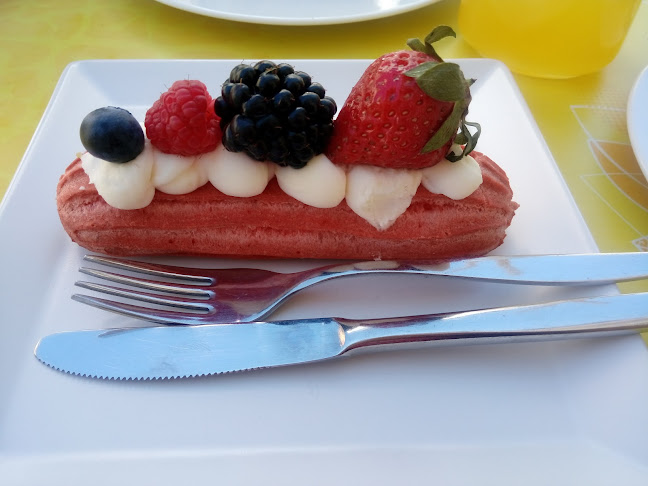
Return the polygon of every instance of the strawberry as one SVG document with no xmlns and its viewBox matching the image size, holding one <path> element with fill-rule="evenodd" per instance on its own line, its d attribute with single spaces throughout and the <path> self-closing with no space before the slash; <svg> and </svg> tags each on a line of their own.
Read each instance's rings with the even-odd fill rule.
<svg viewBox="0 0 648 486">
<path fill-rule="evenodd" d="M 222 134 L 219 126 L 220 120 L 214 111 L 214 102 L 203 83 L 196 80 L 181 80 L 173 83 L 170 89 L 164 93 L 159 98 L 146 113 L 145 121 L 146 133 L 152 144 L 162 152 L 186 156 L 195 155 L 212 151 L 220 143 Z"/>
<path fill-rule="evenodd" d="M 334 131 L 325 153 L 333 162 L 341 164 L 366 164 L 394 168 L 421 168 L 434 165 L 444 158 L 456 137 L 458 142 L 466 144 L 465 154 L 472 150 L 479 134 L 471 135 L 466 125 L 478 126 L 465 121 L 470 95 L 469 87 L 472 81 L 465 80 L 458 65 L 444 62 L 433 49 L 432 43 L 444 37 L 455 34 L 450 27 L 440 26 L 427 36 L 424 43 L 415 38 L 407 43 L 414 50 L 403 50 L 384 55 L 373 62 L 367 69 L 352 90 L 334 123 Z M 461 133 L 457 138 L 457 131 L 461 126 Z"/>
</svg>

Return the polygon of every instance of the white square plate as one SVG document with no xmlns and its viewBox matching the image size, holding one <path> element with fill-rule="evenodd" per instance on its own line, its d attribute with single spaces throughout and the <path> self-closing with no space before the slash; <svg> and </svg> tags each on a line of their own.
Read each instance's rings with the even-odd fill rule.
<svg viewBox="0 0 648 486">
<path fill-rule="evenodd" d="M 139 323 L 70 301 L 83 251 L 71 242 L 60 226 L 55 206 L 55 188 L 59 176 L 81 148 L 77 128 L 85 114 L 98 106 L 115 105 L 130 109 L 139 119 L 158 96 L 178 78 L 202 79 L 215 96 L 235 61 L 130 61 L 82 61 L 70 65 L 63 75 L 0 209 L 0 470 L 3 484 L 95 485 L 134 484 L 356 484 L 534 484 L 644 485 L 648 472 L 648 354 L 639 336 L 534 343 L 489 345 L 369 354 L 313 365 L 174 381 L 126 382 L 91 380 L 61 373 L 40 364 L 31 352 L 40 337 L 56 331 L 127 326 Z M 507 68 L 491 60 L 460 60 L 465 75 L 476 78 L 469 119 L 482 123 L 483 135 L 477 148 L 493 157 L 509 174 L 519 208 L 499 254 L 578 253 L 597 249 Z M 615 287 L 591 288 L 520 287 L 408 276 L 403 278 L 365 277 L 318 286 L 294 298 L 274 316 L 284 318 L 326 315 L 373 317 L 542 301 L 616 292 Z M 290 62 L 323 84 L 340 105 L 369 62 L 356 60 L 299 60 Z M 210 266 L 258 266 L 285 271 L 314 265 L 318 262 L 163 259 L 170 262 Z"/>
</svg>

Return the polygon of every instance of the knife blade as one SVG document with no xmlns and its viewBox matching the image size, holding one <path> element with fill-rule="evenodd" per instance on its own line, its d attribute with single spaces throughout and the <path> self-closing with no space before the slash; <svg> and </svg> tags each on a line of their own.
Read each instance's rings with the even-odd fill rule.
<svg viewBox="0 0 648 486">
<path fill-rule="evenodd" d="M 181 378 L 299 364 L 338 358 L 357 348 L 386 349 L 405 342 L 460 343 L 498 342 L 515 340 L 554 339 L 562 337 L 593 335 L 597 336 L 648 329 L 648 292 L 560 301 L 551 303 L 432 315 L 365 320 L 330 318 L 189 326 L 165 326 L 60 332 L 41 338 L 35 349 L 35 356 L 48 366 L 68 373 L 95 378 L 137 380 Z"/>
</svg>

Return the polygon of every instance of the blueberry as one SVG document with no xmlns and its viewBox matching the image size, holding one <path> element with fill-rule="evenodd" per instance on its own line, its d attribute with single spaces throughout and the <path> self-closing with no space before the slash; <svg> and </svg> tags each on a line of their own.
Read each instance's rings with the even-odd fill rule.
<svg viewBox="0 0 648 486">
<path fill-rule="evenodd" d="M 96 157 L 111 162 L 124 163 L 134 159 L 144 150 L 144 134 L 140 124 L 127 110 L 116 107 L 105 107 L 94 110 L 83 119 L 80 128 L 80 138 L 87 151 Z"/>
</svg>

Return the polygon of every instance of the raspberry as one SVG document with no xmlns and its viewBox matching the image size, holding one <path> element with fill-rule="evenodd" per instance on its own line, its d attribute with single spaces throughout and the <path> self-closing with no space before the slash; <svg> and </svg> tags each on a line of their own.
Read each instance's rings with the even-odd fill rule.
<svg viewBox="0 0 648 486">
<path fill-rule="evenodd" d="M 189 156 L 205 153 L 215 149 L 221 140 L 220 119 L 215 114 L 213 107 L 213 100 L 202 82 L 195 80 L 181 80 L 175 82 L 167 92 L 163 93 L 147 112 L 145 119 L 146 133 L 152 144 L 161 151 L 166 153 Z"/>
</svg>

